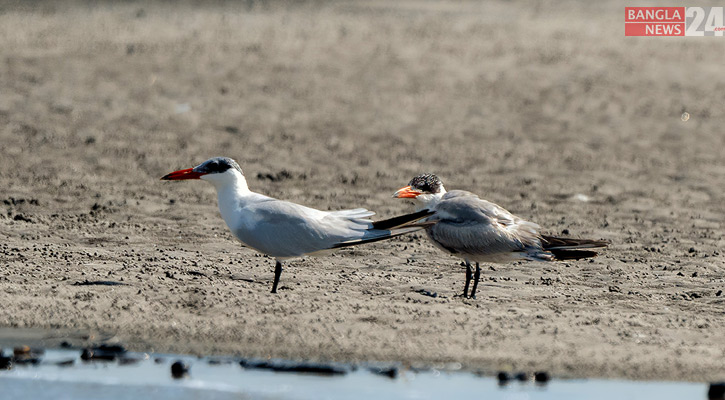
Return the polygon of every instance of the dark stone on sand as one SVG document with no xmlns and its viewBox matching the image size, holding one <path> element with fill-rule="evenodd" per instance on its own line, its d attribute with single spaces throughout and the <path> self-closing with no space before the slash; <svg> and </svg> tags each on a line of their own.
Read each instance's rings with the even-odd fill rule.
<svg viewBox="0 0 725 400">
<path fill-rule="evenodd" d="M 708 393 L 708 400 L 725 400 L 725 381 L 723 382 L 710 383 Z"/>
<path fill-rule="evenodd" d="M 56 362 L 55 365 L 64 367 L 67 366 L 73 366 L 75 363 L 75 359 L 66 359 L 68 360 L 64 360 Z"/>
<path fill-rule="evenodd" d="M 44 354 L 44 350 L 40 349 L 32 349 L 26 345 L 24 346 L 18 346 L 13 349 L 13 363 L 19 365 L 25 365 L 30 364 L 35 365 L 39 364 L 41 360 L 40 356 Z"/>
<path fill-rule="evenodd" d="M 418 289 L 420 290 L 416 290 L 416 292 L 424 296 L 435 298 L 439 297 L 438 296 L 437 292 L 432 292 L 428 290 L 424 289 Z"/>
<path fill-rule="evenodd" d="M 535 382 L 540 383 L 546 383 L 550 381 L 550 376 L 547 372 L 539 371 L 541 372 L 537 372 L 534 374 L 534 378 Z"/>
<path fill-rule="evenodd" d="M 384 376 L 393 379 L 397 378 L 399 371 L 398 367 L 393 366 L 391 367 L 372 367 L 368 368 L 369 371 L 377 375 Z"/>
<path fill-rule="evenodd" d="M 23 357 L 21 358 L 14 358 L 13 362 L 17 365 L 36 365 L 40 364 L 41 360 L 40 358 Z"/>
<path fill-rule="evenodd" d="M 173 378 L 178 379 L 185 377 L 189 372 L 189 366 L 181 360 L 176 360 L 171 366 L 171 374 Z"/>
<path fill-rule="evenodd" d="M 498 382 L 500 385 L 504 385 L 508 383 L 511 379 L 511 377 L 507 372 L 501 371 L 499 373 L 498 371 L 497 378 Z"/>
<path fill-rule="evenodd" d="M 12 369 L 13 364 L 13 360 L 12 357 L 5 357 L 1 355 L 0 356 L 0 370 L 7 370 Z"/>
<path fill-rule="evenodd" d="M 127 352 L 127 350 L 123 345 L 119 344 L 110 345 L 106 344 L 102 344 L 94 348 L 98 351 L 100 351 L 112 353 L 122 354 Z"/>
<path fill-rule="evenodd" d="M 73 348 L 72 347 L 72 345 L 67 341 L 62 341 L 60 344 L 60 348 L 67 349 Z"/>
<path fill-rule="evenodd" d="M 13 349 L 13 353 L 14 357 L 18 357 L 28 355 L 30 355 L 31 351 L 31 349 L 29 346 L 25 345 L 26 346 L 20 346 L 16 347 Z"/>
<path fill-rule="evenodd" d="M 93 357 L 93 352 L 90 348 L 86 348 L 82 350 L 81 356 L 80 356 L 82 360 L 86 361 L 90 361 Z"/>
<path fill-rule="evenodd" d="M 123 366 L 126 365 L 133 365 L 138 363 L 143 360 L 141 358 L 125 357 L 121 357 L 119 360 L 119 365 Z"/>
<path fill-rule="evenodd" d="M 284 360 L 253 360 L 241 359 L 239 365 L 247 369 L 266 369 L 278 372 L 307 373 L 321 375 L 342 375 L 347 373 L 348 369 L 338 365 L 308 362 L 300 362 Z"/>
<path fill-rule="evenodd" d="M 19 221 L 32 223 L 33 221 L 33 220 L 27 217 L 22 214 L 18 214 L 14 216 L 13 220 L 15 221 Z"/>
<path fill-rule="evenodd" d="M 224 358 L 212 358 L 207 361 L 209 365 L 225 365 L 230 364 L 234 361 L 233 360 Z"/>
<path fill-rule="evenodd" d="M 72 284 L 74 286 L 112 286 L 127 285 L 127 284 L 120 282 L 103 280 L 93 281 L 86 280 L 82 281 L 78 281 Z"/>
<path fill-rule="evenodd" d="M 514 375 L 514 379 L 520 382 L 525 382 L 529 380 L 529 376 L 527 373 L 523 372 L 519 372 Z"/>
<path fill-rule="evenodd" d="M 103 344 L 92 348 L 84 348 L 81 355 L 81 359 L 85 361 L 113 361 L 118 357 L 126 353 L 127 351 L 123 346 L 118 344 L 112 345 Z"/>
<path fill-rule="evenodd" d="M 224 129 L 227 132 L 233 134 L 239 134 L 240 132 L 239 128 L 229 125 L 230 126 L 225 126 Z"/>
</svg>

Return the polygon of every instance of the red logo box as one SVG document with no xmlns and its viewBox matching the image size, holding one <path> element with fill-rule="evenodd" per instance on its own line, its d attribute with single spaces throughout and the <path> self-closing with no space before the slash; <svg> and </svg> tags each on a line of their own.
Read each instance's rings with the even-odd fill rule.
<svg viewBox="0 0 725 400">
<path fill-rule="evenodd" d="M 676 22 L 685 23 L 685 7 L 625 7 L 625 23 L 634 22 L 667 22 L 672 23 Z"/>
<path fill-rule="evenodd" d="M 625 36 L 685 36 L 685 7 L 625 7 Z"/>
</svg>

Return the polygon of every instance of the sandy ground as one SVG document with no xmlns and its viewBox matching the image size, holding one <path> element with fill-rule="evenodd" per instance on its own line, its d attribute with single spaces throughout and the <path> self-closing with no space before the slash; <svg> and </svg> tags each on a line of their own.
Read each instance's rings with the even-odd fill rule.
<svg viewBox="0 0 725 400">
<path fill-rule="evenodd" d="M 725 379 L 725 261 L 722 256 L 725 171 L 723 40 L 715 38 L 623 38 L 623 3 L 494 2 L 382 2 L 320 3 L 273 6 L 253 2 L 206 5 L 82 2 L 0 4 L 0 327 L 76 333 L 88 341 L 112 337 L 140 350 L 335 360 L 397 360 L 415 365 L 456 362 L 475 370 L 547 370 L 556 376 L 612 377 L 701 381 Z M 213 187 L 201 182 L 161 182 L 159 176 L 220 154 L 238 159 L 255 191 L 324 209 L 368 207 L 383 218 L 410 211 L 412 206 L 389 195 L 421 171 L 439 173 L 448 187 L 470 190 L 544 226 L 546 233 L 612 240 L 614 246 L 593 261 L 486 266 L 478 300 L 459 299 L 464 273 L 459 261 L 436 250 L 419 234 L 338 252 L 327 258 L 295 260 L 284 272 L 279 295 L 270 295 L 273 261 L 237 244 L 218 215 Z M 112 281 L 123 285 L 82 285 L 93 281 Z"/>
</svg>

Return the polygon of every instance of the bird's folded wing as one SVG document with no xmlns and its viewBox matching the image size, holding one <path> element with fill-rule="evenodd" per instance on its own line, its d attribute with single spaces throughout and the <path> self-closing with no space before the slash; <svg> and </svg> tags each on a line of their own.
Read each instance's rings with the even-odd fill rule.
<svg viewBox="0 0 725 400">
<path fill-rule="evenodd" d="M 428 230 L 431 238 L 449 250 L 464 253 L 485 255 L 509 251 L 518 251 L 529 246 L 539 246 L 538 232 L 539 228 L 537 224 L 523 220 L 497 205 L 482 199 L 471 193 L 463 191 L 451 191 L 445 195 L 436 208 L 436 213 L 430 220 L 438 220 L 437 224 Z"/>
</svg>

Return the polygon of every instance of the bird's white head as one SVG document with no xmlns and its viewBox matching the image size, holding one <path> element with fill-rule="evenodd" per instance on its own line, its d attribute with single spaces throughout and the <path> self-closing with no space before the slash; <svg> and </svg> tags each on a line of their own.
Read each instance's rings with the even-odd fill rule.
<svg viewBox="0 0 725 400">
<path fill-rule="evenodd" d="M 437 204 L 446 192 L 441 180 L 435 174 L 423 174 L 415 177 L 410 181 L 408 185 L 400 189 L 392 195 L 396 198 L 409 198 L 414 200 L 417 204 L 419 209 L 434 209 Z"/>
<path fill-rule="evenodd" d="M 218 189 L 227 186 L 232 186 L 242 184 L 246 189 L 246 181 L 240 166 L 233 159 L 225 157 L 214 157 L 202 163 L 195 167 L 176 171 L 168 174 L 161 178 L 163 180 L 177 180 L 200 179 L 210 182 Z"/>
</svg>

